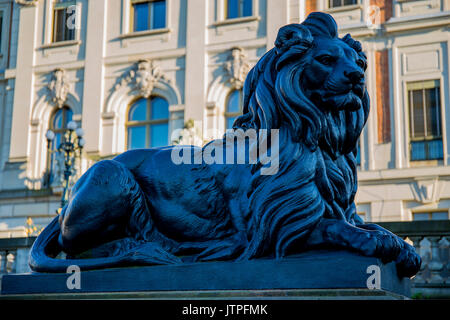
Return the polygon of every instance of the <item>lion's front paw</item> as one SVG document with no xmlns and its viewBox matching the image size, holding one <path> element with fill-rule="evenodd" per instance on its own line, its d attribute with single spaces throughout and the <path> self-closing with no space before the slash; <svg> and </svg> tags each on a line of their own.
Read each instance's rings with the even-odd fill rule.
<svg viewBox="0 0 450 320">
<path fill-rule="evenodd" d="M 392 234 L 387 233 L 377 230 L 370 230 L 366 236 L 367 238 L 362 240 L 361 247 L 362 251 L 367 255 L 377 257 L 381 259 L 383 263 L 387 263 L 396 260 L 400 253 L 403 247 L 402 240 L 396 236 Z"/>
<path fill-rule="evenodd" d="M 396 260 L 397 272 L 400 277 L 411 277 L 415 275 L 420 269 L 422 260 L 420 256 L 416 253 L 415 248 L 405 242 L 403 247 L 398 256 Z"/>
</svg>

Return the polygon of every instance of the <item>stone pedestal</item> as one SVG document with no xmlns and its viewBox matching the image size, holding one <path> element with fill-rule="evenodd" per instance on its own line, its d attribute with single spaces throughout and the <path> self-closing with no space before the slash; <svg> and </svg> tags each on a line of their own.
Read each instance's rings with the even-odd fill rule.
<svg viewBox="0 0 450 320">
<path fill-rule="evenodd" d="M 344 251 L 313 251 L 279 260 L 263 259 L 240 262 L 214 262 L 177 265 L 121 268 L 90 271 L 81 271 L 80 276 L 80 289 L 68 289 L 67 279 L 74 274 L 48 274 L 40 273 L 5 275 L 2 282 L 2 298 L 70 298 L 103 299 L 108 298 L 161 299 L 265 299 L 269 298 L 286 299 L 402 299 L 410 296 L 410 280 L 406 278 L 398 279 L 394 263 L 384 264 L 378 259 L 367 257 Z"/>
</svg>

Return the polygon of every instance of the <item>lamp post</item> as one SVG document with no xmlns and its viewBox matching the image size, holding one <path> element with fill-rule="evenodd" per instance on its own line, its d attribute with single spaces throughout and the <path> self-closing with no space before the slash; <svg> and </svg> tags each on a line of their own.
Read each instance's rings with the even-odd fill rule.
<svg viewBox="0 0 450 320">
<path fill-rule="evenodd" d="M 82 128 L 77 128 L 77 122 L 71 121 L 67 124 L 67 128 L 62 136 L 62 141 L 55 151 L 51 148 L 56 135 L 52 130 L 47 130 L 46 137 L 48 143 L 48 147 L 50 162 L 50 171 L 53 165 L 51 154 L 53 152 L 58 152 L 64 156 L 64 186 L 61 201 L 61 208 L 63 208 L 67 202 L 70 178 L 74 175 L 74 167 L 76 158 L 81 158 L 82 150 L 85 144 L 85 140 L 83 138 L 84 132 Z M 51 181 L 50 179 L 51 173 L 48 176 L 47 184 L 50 185 Z"/>
</svg>

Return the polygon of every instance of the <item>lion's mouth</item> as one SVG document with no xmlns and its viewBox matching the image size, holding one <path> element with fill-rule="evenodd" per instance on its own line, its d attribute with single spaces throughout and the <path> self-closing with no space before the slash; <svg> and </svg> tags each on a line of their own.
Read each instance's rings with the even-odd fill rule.
<svg viewBox="0 0 450 320">
<path fill-rule="evenodd" d="M 318 102 L 327 109 L 334 110 L 338 111 L 341 110 L 355 111 L 362 107 L 362 100 L 364 92 L 364 88 L 354 86 L 344 91 L 337 93 L 328 92 L 319 97 L 319 95 L 313 95 L 314 100 Z"/>
<path fill-rule="evenodd" d="M 335 90 L 329 90 L 324 93 L 323 96 L 324 99 L 329 99 L 338 96 L 345 96 L 351 94 L 355 94 L 358 98 L 362 99 L 364 94 L 364 85 L 362 84 L 355 84 L 357 85 L 353 85 L 349 86 L 342 90 L 337 91 Z"/>
<path fill-rule="evenodd" d="M 351 91 L 361 99 L 363 98 L 364 92 L 364 86 L 362 85 L 353 85 L 351 89 Z"/>
</svg>

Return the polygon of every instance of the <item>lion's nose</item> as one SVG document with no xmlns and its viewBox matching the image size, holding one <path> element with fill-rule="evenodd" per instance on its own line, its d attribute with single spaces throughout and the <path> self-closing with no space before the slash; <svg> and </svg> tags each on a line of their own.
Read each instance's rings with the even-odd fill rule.
<svg viewBox="0 0 450 320">
<path fill-rule="evenodd" d="M 357 70 L 350 72 L 344 71 L 344 75 L 354 84 L 357 84 L 361 82 L 361 81 L 364 77 L 364 73 L 361 72 Z"/>
</svg>

